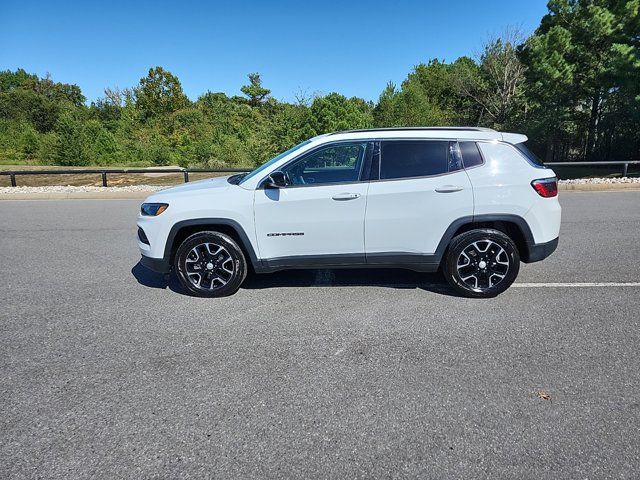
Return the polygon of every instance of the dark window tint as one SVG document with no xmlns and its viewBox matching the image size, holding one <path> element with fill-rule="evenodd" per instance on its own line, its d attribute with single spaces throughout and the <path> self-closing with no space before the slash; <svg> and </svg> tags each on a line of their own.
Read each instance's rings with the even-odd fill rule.
<svg viewBox="0 0 640 480">
<path fill-rule="evenodd" d="M 481 165 L 483 162 L 478 146 L 475 142 L 459 142 L 459 144 L 462 155 L 464 166 L 466 168 L 475 167 L 473 166 Z"/>
<path fill-rule="evenodd" d="M 540 167 L 544 167 L 544 163 L 530 150 L 528 148 L 524 143 L 519 143 L 514 145 L 525 157 L 529 162 L 535 166 Z"/>
<path fill-rule="evenodd" d="M 300 185 L 325 184 L 358 181 L 367 145 L 366 143 L 342 143 L 323 147 L 286 166 L 283 171 L 288 179 L 289 185 Z"/>
<path fill-rule="evenodd" d="M 382 143 L 380 178 L 385 179 L 416 177 L 442 174 L 448 172 L 448 154 L 449 142 L 441 141 L 386 141 Z"/>
</svg>

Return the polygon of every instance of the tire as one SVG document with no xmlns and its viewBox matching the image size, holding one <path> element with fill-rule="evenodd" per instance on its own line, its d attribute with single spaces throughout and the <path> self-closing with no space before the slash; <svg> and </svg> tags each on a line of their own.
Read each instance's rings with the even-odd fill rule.
<svg viewBox="0 0 640 480">
<path fill-rule="evenodd" d="M 517 247 L 511 238 L 502 232 L 491 229 L 478 229 L 463 233 L 452 239 L 444 259 L 443 274 L 450 285 L 461 295 L 472 298 L 492 298 L 508 289 L 515 280 L 518 274 L 520 266 L 520 257 Z"/>
<path fill-rule="evenodd" d="M 193 234 L 184 240 L 177 250 L 174 260 L 174 269 L 181 284 L 191 295 L 203 297 L 221 297 L 233 294 L 239 289 L 247 274 L 247 264 L 243 252 L 234 239 L 222 233 L 211 231 L 205 231 Z"/>
</svg>

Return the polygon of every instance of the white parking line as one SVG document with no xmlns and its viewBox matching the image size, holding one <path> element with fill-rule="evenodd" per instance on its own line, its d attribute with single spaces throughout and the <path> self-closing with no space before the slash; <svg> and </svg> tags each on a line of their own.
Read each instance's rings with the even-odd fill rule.
<svg viewBox="0 0 640 480">
<path fill-rule="evenodd" d="M 514 283 L 511 287 L 522 288 L 542 288 L 546 287 L 550 288 L 563 287 L 579 287 L 577 288 L 586 287 L 640 287 L 640 282 L 574 282 L 572 283 Z"/>
<path fill-rule="evenodd" d="M 362 283 L 351 284 L 347 283 L 345 284 L 335 283 L 335 279 L 332 275 L 317 275 L 312 286 L 317 287 L 347 287 L 360 286 L 383 287 L 406 288 L 410 289 L 418 287 L 422 288 L 441 289 L 445 290 L 451 288 L 444 281 L 441 283 L 422 283 L 418 282 L 414 283 L 374 282 L 370 284 Z M 623 287 L 629 287 L 640 288 L 640 282 L 556 282 L 546 283 L 523 282 L 521 283 L 513 283 L 510 288 L 603 288 L 612 287 L 616 288 Z"/>
</svg>

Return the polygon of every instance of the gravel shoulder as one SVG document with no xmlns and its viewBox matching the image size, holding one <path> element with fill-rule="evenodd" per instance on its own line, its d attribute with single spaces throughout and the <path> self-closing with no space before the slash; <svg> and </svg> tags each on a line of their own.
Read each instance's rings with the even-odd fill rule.
<svg viewBox="0 0 640 480">
<path fill-rule="evenodd" d="M 136 186 L 114 187 L 80 186 L 44 186 L 32 187 L 28 186 L 8 187 L 0 187 L 0 200 L 51 200 L 74 199 L 134 199 L 145 198 L 152 193 L 169 187 L 165 186 L 145 185 L 134 185 Z"/>
</svg>

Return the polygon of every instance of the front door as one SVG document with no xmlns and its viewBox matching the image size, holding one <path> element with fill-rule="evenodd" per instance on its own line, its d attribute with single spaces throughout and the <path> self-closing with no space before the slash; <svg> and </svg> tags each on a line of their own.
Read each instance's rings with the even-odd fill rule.
<svg viewBox="0 0 640 480">
<path fill-rule="evenodd" d="M 365 159 L 370 153 L 367 142 L 338 142 L 320 147 L 287 164 L 282 170 L 287 180 L 287 185 L 277 189 L 259 187 L 255 192 L 255 225 L 260 257 L 271 266 L 332 265 L 364 263 L 364 220 L 368 182 L 360 180 Z"/>
</svg>

